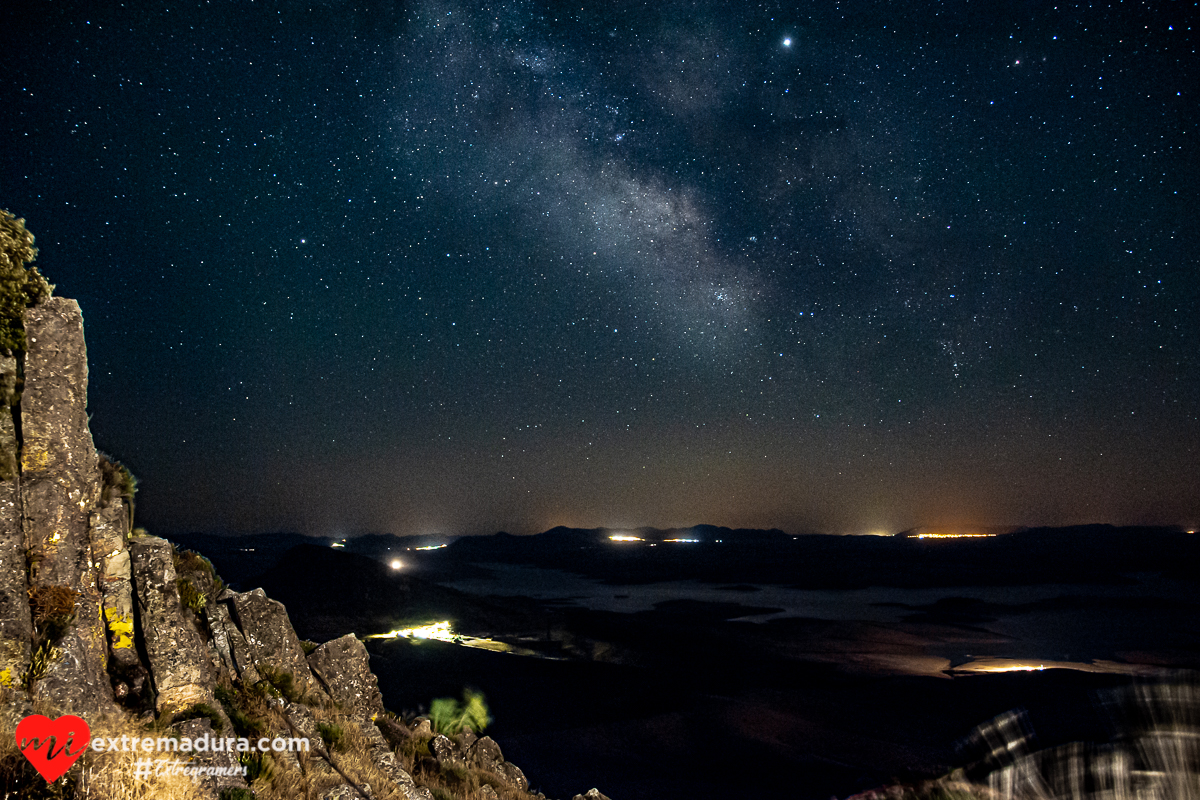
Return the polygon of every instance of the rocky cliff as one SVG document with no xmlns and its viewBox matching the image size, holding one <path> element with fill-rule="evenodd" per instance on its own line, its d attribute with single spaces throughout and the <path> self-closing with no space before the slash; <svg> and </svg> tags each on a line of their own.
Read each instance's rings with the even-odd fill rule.
<svg viewBox="0 0 1200 800">
<path fill-rule="evenodd" d="M 132 531 L 133 479 L 123 467 L 95 451 L 86 413 L 87 364 L 82 315 L 75 300 L 48 297 L 24 312 L 25 351 L 0 359 L 0 467 L 0 693 L 4 747 L 0 752 L 0 796 L 107 797 L 286 798 L 533 798 L 522 770 L 504 760 L 497 743 L 466 730 L 453 737 L 435 735 L 425 719 L 407 723 L 386 711 L 363 644 L 351 634 L 320 645 L 298 639 L 284 607 L 259 589 L 238 593 L 228 590 L 202 555 L 177 549 L 170 541 Z M 15 725 L 34 713 L 79 715 L 106 747 L 88 749 L 63 777 L 48 785 L 13 747 Z M 132 752 L 116 743 L 140 739 L 229 743 L 190 754 Z M 296 748 L 255 750 L 254 742 L 296 741 Z M 199 773 L 161 766 L 163 760 L 206 768 Z"/>
</svg>

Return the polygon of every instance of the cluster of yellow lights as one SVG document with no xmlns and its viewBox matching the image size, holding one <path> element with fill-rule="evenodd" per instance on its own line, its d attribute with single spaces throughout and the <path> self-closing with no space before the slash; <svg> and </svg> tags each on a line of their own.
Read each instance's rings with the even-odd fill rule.
<svg viewBox="0 0 1200 800">
<path fill-rule="evenodd" d="M 438 544 L 440 545 L 424 546 L 414 548 L 419 551 L 425 551 L 439 549 L 444 548 L 448 546 L 447 544 Z"/>
<path fill-rule="evenodd" d="M 914 538 L 923 539 L 944 539 L 967 538 L 986 538 L 998 536 L 997 534 L 983 533 L 929 533 L 925 534 L 919 534 Z"/>
<path fill-rule="evenodd" d="M 1043 665 L 1025 665 L 1013 665 L 999 666 L 981 667 L 979 671 L 992 673 L 1011 672 L 1021 671 L 1025 672 L 1042 671 L 1047 668 Z"/>
<path fill-rule="evenodd" d="M 640 537 L 630 535 L 618 534 L 614 534 L 609 537 L 610 541 L 621 542 L 644 541 L 644 539 Z"/>
<path fill-rule="evenodd" d="M 674 539 L 667 539 L 663 541 L 667 542 L 688 543 L 697 543 L 702 540 L 691 538 L 676 538 Z"/>
<path fill-rule="evenodd" d="M 451 621 L 442 621 L 413 628 L 395 630 L 382 634 L 374 634 L 363 637 L 370 639 L 395 639 L 399 638 L 420 639 L 429 639 L 450 642 L 454 642 L 455 634 L 451 631 Z"/>
</svg>

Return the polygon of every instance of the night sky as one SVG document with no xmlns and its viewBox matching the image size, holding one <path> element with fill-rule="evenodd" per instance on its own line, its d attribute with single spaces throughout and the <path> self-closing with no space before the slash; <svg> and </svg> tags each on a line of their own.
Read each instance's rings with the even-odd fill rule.
<svg viewBox="0 0 1200 800">
<path fill-rule="evenodd" d="M 84 309 L 91 364 L 90 405 L 95 441 L 139 476 L 138 518 L 154 532 L 292 530 L 316 535 L 535 532 L 551 527 L 716 524 L 851 533 L 935 524 L 1170 523 L 1200 522 L 1200 275 L 1196 3 L 991 2 L 729 4 L 702 2 L 556 4 L 443 0 L 368 4 L 247 2 L 6 3 L 0 22 L 0 201 L 36 234 L 41 272 Z"/>
</svg>

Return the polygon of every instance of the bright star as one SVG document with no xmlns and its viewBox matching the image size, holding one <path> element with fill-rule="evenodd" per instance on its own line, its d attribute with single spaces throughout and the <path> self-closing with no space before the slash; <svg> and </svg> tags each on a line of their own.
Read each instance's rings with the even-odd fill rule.
<svg viewBox="0 0 1200 800">
<path fill-rule="evenodd" d="M 784 47 L 791 47 L 792 43 L 792 39 L 789 37 L 785 38 L 784 38 L 782 43 Z"/>
</svg>

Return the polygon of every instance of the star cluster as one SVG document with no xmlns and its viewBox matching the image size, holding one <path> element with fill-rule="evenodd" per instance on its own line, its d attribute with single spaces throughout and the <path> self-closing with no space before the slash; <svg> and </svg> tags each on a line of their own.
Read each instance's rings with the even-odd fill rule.
<svg viewBox="0 0 1200 800">
<path fill-rule="evenodd" d="M 153 527 L 185 529 L 430 532 L 538 531 L 553 526 L 717 523 L 845 532 L 940 523 L 1195 522 L 1200 510 L 1191 484 L 1200 460 L 1197 301 L 1195 35 L 1183 6 L 1142 3 L 1044 6 L 850 2 L 735 7 L 720 3 L 487 4 L 422 0 L 411 4 L 160 3 L 127 7 L 45 2 L 3 12 L 14 43 L 3 55 L 0 200 L 37 234 L 42 272 L 83 306 L 90 344 L 93 427 L 99 445 L 129 463 L 142 480 L 138 514 Z"/>
</svg>

